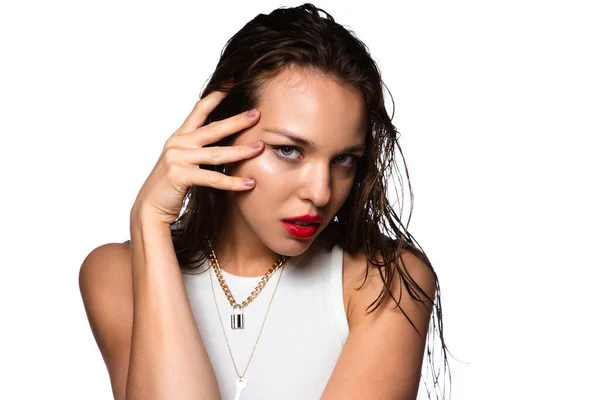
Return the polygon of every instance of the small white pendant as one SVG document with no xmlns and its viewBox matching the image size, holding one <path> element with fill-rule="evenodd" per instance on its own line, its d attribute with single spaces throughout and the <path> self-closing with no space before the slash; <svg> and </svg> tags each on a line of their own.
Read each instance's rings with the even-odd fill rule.
<svg viewBox="0 0 600 400">
<path fill-rule="evenodd" d="M 247 380 L 246 380 L 242 378 L 238 378 L 236 382 L 236 394 L 234 400 L 240 400 L 241 392 L 246 388 L 247 384 Z"/>
</svg>

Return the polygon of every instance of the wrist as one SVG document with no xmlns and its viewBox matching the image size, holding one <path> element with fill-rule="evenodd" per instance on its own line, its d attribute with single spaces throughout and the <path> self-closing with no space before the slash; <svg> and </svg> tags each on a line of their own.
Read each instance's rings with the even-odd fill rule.
<svg viewBox="0 0 600 400">
<path fill-rule="evenodd" d="M 163 220 L 152 211 L 136 203 L 132 208 L 130 214 L 130 229 L 146 229 L 171 230 L 171 222 Z"/>
</svg>

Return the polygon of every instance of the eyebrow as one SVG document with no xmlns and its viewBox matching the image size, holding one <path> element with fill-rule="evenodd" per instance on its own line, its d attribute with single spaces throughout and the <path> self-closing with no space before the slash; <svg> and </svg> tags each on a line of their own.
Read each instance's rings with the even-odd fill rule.
<svg viewBox="0 0 600 400">
<path fill-rule="evenodd" d="M 263 128 L 263 132 L 268 132 L 283 136 L 291 140 L 298 145 L 311 148 L 315 148 L 314 142 L 313 142 L 285 129 Z M 343 149 L 342 151 L 343 153 L 350 152 L 358 152 L 366 150 L 363 144 L 358 144 Z"/>
</svg>

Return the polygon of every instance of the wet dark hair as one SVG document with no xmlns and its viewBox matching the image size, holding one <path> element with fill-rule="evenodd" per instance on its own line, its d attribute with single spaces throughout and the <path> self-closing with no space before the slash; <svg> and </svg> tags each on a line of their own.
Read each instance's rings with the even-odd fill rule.
<svg viewBox="0 0 600 400">
<path fill-rule="evenodd" d="M 407 229 L 412 212 L 413 195 L 407 168 L 399 142 L 399 135 L 386 110 L 384 102 L 384 87 L 379 70 L 366 47 L 352 32 L 336 22 L 331 15 L 311 4 L 305 4 L 298 7 L 277 9 L 267 15 L 261 13 L 249 22 L 227 42 L 215 70 L 200 97 L 216 90 L 228 91 L 228 95 L 208 117 L 206 124 L 227 118 L 258 106 L 261 90 L 266 83 L 288 68 L 298 68 L 310 73 L 316 73 L 360 90 L 364 98 L 367 119 L 366 152 L 358 161 L 354 183 L 349 195 L 334 219 L 321 234 L 330 248 L 336 244 L 352 255 L 364 250 L 368 261 L 365 266 L 364 285 L 369 269 L 376 268 L 384 284 L 380 294 L 365 311 L 374 312 L 389 295 L 416 330 L 414 323 L 404 312 L 399 303 L 402 292 L 396 295 L 390 290 L 396 272 L 412 298 L 433 309 L 427 336 L 427 369 L 433 377 L 433 387 L 426 387 L 428 398 L 433 390 L 437 398 L 445 398 L 445 374 L 450 378 L 443 332 L 441 299 L 438 277 L 424 251 Z M 183 268 L 203 261 L 207 250 L 205 236 L 215 244 L 222 229 L 226 203 L 226 192 L 206 187 L 192 187 L 188 191 L 181 214 L 172 226 L 173 240 L 178 260 Z M 405 251 L 415 254 L 430 270 L 435 279 L 435 299 L 431 298 L 411 277 L 400 255 Z M 405 227 L 401 220 L 404 204 L 404 181 L 395 159 L 396 151 L 401 155 L 411 200 L 408 220 Z M 399 180 L 401 189 L 400 204 L 398 213 L 388 199 L 388 181 L 392 179 Z M 438 368 L 434 367 L 436 332 L 441 340 L 440 352 L 443 369 L 441 388 Z M 223 167 L 204 167 L 223 172 Z"/>
</svg>

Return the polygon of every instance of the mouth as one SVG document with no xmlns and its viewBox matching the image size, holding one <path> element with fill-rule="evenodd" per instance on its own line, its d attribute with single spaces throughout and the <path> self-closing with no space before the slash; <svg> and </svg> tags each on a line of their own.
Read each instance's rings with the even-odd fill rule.
<svg viewBox="0 0 600 400">
<path fill-rule="evenodd" d="M 282 224 L 285 229 L 294 237 L 303 239 L 307 239 L 313 236 L 317 231 L 320 225 L 320 222 L 307 222 L 295 220 L 282 220 Z"/>
</svg>

